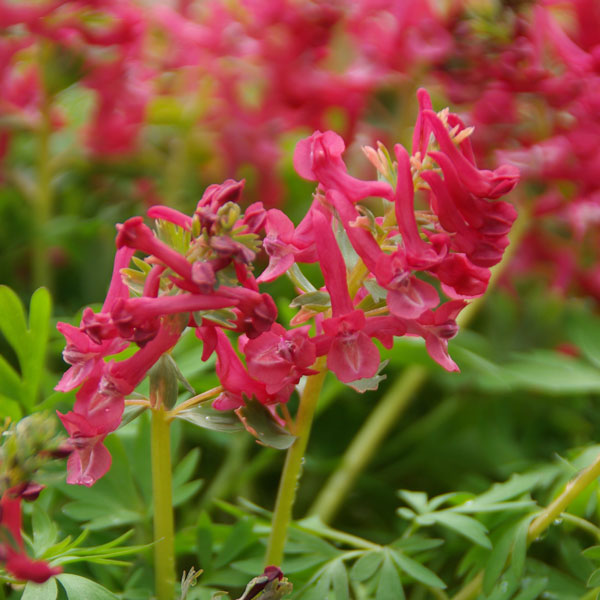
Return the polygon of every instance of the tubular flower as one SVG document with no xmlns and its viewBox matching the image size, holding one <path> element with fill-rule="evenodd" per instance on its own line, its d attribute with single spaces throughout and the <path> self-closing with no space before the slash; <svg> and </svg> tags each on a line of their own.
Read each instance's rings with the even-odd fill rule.
<svg viewBox="0 0 600 600">
<path fill-rule="evenodd" d="M 51 577 L 61 573 L 61 569 L 57 567 L 51 567 L 48 563 L 31 559 L 26 553 L 21 532 L 22 526 L 21 505 L 22 499 L 26 498 L 23 487 L 19 486 L 5 491 L 0 499 L 0 561 L 8 572 L 18 580 L 29 581 L 36 583 L 43 583 Z"/>
</svg>

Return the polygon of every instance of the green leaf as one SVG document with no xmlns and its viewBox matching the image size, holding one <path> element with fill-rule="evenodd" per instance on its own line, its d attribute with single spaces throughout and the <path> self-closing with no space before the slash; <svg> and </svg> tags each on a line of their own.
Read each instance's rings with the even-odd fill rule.
<svg viewBox="0 0 600 600">
<path fill-rule="evenodd" d="M 178 486 L 173 490 L 173 506 L 177 507 L 183 504 L 196 495 L 203 485 L 204 481 L 199 479 L 200 480 L 194 480 Z"/>
<path fill-rule="evenodd" d="M 544 592 L 548 590 L 548 579 L 544 578 L 537 578 L 533 579 L 529 579 L 526 587 L 515 596 L 514 596 L 513 600 L 533 600 L 538 597 Z"/>
<path fill-rule="evenodd" d="M 256 537 L 253 532 L 253 521 L 248 518 L 242 518 L 234 525 L 229 534 L 215 560 L 214 567 L 217 568 L 230 564 L 235 557 L 240 555 L 249 545 L 256 541 Z"/>
<path fill-rule="evenodd" d="M 340 554 L 339 550 L 318 536 L 308 532 L 292 527 L 289 534 L 291 540 L 293 541 L 308 552 L 316 553 L 328 558 L 334 558 Z"/>
<path fill-rule="evenodd" d="M 329 557 L 314 553 L 304 554 L 299 556 L 295 555 L 285 557 L 282 566 L 283 573 L 290 574 L 304 571 L 314 566 L 322 564 L 327 561 Z"/>
<path fill-rule="evenodd" d="M 367 391 L 374 391 L 378 389 L 380 383 L 387 378 L 387 375 L 380 375 L 381 371 L 386 367 L 390 360 L 383 360 L 377 370 L 377 374 L 372 377 L 360 379 L 346 384 L 347 385 L 359 393 L 363 393 Z"/>
<path fill-rule="evenodd" d="M 268 408 L 256 400 L 247 400 L 246 405 L 240 408 L 235 411 L 242 421 L 247 430 L 263 445 L 275 448 L 281 450 L 288 449 L 294 442 L 296 437 L 279 425 Z"/>
<path fill-rule="evenodd" d="M 592 364 L 598 368 L 600 365 L 600 319 L 590 313 L 578 312 L 570 315 L 567 320 L 567 331 L 570 338 L 578 347 Z"/>
<path fill-rule="evenodd" d="M 494 545 L 485 567 L 483 582 L 483 590 L 485 594 L 490 594 L 505 568 L 507 564 L 510 552 L 513 546 L 516 532 L 518 528 L 518 523 L 512 525 L 505 531 Z"/>
<path fill-rule="evenodd" d="M 8 363 L 4 357 L 0 355 L 0 387 L 7 396 L 15 400 L 19 400 L 21 396 L 21 380 L 16 370 Z"/>
<path fill-rule="evenodd" d="M 27 338 L 27 330 L 24 307 L 17 295 L 8 286 L 0 285 L 0 330 L 14 350 L 18 357 L 21 363 L 26 358 L 28 349 Z"/>
<path fill-rule="evenodd" d="M 197 323 L 201 323 L 202 319 L 208 320 L 226 328 L 230 328 L 235 327 L 236 315 L 231 309 L 223 308 L 225 309 L 218 309 L 198 311 L 193 312 L 193 316 Z"/>
<path fill-rule="evenodd" d="M 446 586 L 444 582 L 432 571 L 430 569 L 399 551 L 391 550 L 392 557 L 400 569 L 414 579 L 428 586 L 439 588 L 445 588 Z"/>
<path fill-rule="evenodd" d="M 56 542 L 58 534 L 58 529 L 56 524 L 50 519 L 48 515 L 38 503 L 33 505 L 32 519 L 33 537 L 33 546 L 37 557 L 44 556 L 45 551 L 49 548 Z"/>
<path fill-rule="evenodd" d="M 32 400 L 36 400 L 35 396 L 44 371 L 47 345 L 50 330 L 51 302 L 50 294 L 47 289 L 42 287 L 35 291 L 31 298 L 29 316 L 28 349 L 27 357 L 23 364 L 24 379 L 27 378 L 31 385 L 33 397 Z"/>
<path fill-rule="evenodd" d="M 382 553 L 377 551 L 368 552 L 361 556 L 354 564 L 350 572 L 350 578 L 354 581 L 362 582 L 365 581 L 374 575 L 379 568 L 384 558 Z"/>
<path fill-rule="evenodd" d="M 80 576 L 65 573 L 57 576 L 57 578 L 67 594 L 68 600 L 117 600 L 117 596 L 102 586 L 90 580 Z"/>
<path fill-rule="evenodd" d="M 174 470 L 172 479 L 173 483 L 173 488 L 184 484 L 191 478 L 198 465 L 200 458 L 200 448 L 193 448 L 177 465 Z"/>
<path fill-rule="evenodd" d="M 233 411 L 218 411 L 208 406 L 200 405 L 195 407 L 176 413 L 176 418 L 187 421 L 199 427 L 224 432 L 231 432 L 240 431 L 245 428 Z"/>
<path fill-rule="evenodd" d="M 595 545 L 597 546 L 592 546 L 582 551 L 582 555 L 592 560 L 600 560 L 600 545 Z"/>
<path fill-rule="evenodd" d="M 375 600 L 404 600 L 405 597 L 404 592 L 398 572 L 389 554 L 387 552 L 384 558 L 382 567 L 380 571 L 379 580 L 376 593 Z"/>
<path fill-rule="evenodd" d="M 331 307 L 330 295 L 328 293 L 320 291 L 316 291 L 312 292 L 308 292 L 300 295 L 293 299 L 289 306 L 293 308 L 299 308 L 303 307 L 315 311 L 323 311 Z"/>
<path fill-rule="evenodd" d="M 0 394 L 0 418 L 9 417 L 12 421 L 17 422 L 23 417 L 23 414 L 20 403 L 19 401 L 8 398 L 2 394 Z"/>
<path fill-rule="evenodd" d="M 207 571 L 209 570 L 212 560 L 212 524 L 209 516 L 204 510 L 199 517 L 196 528 L 196 549 L 199 563 L 199 567 Z"/>
<path fill-rule="evenodd" d="M 596 587 L 600 586 L 600 568 L 592 572 L 587 581 L 587 586 L 590 587 Z"/>
<path fill-rule="evenodd" d="M 52 577 L 42 584 L 36 584 L 32 582 L 27 583 L 23 594 L 20 600 L 56 600 L 58 592 L 58 590 L 55 577 Z"/>
<path fill-rule="evenodd" d="M 402 499 L 419 513 L 426 513 L 428 510 L 428 498 L 425 492 L 405 490 L 400 490 L 398 493 L 399 497 Z"/>
<path fill-rule="evenodd" d="M 327 594 L 329 590 L 331 581 L 331 573 L 329 569 L 324 569 L 324 572 L 319 575 L 315 582 L 310 582 L 301 595 L 301 600 L 323 600 L 327 598 Z"/>
<path fill-rule="evenodd" d="M 390 545 L 407 553 L 415 553 L 430 550 L 438 547 L 444 544 L 444 540 L 437 538 L 429 538 L 416 535 L 412 535 L 407 538 L 399 538 Z"/>
<path fill-rule="evenodd" d="M 480 522 L 470 517 L 452 512 L 449 510 L 439 511 L 439 512 L 416 516 L 416 522 L 422 525 L 430 525 L 434 523 L 440 524 L 453 530 L 457 533 L 469 539 L 475 543 L 485 548 L 491 549 L 492 546 L 486 534 L 488 530 Z"/>
<path fill-rule="evenodd" d="M 348 576 L 345 565 L 342 560 L 336 560 L 332 565 L 330 569 L 331 573 L 331 582 L 334 593 L 335 600 L 350 600 Z"/>
<path fill-rule="evenodd" d="M 556 352 L 539 350 L 531 353 L 519 355 L 516 362 L 506 365 L 503 369 L 511 385 L 528 389 L 538 390 L 551 395 L 559 395 L 592 392 L 600 391 L 600 371 L 580 360 Z"/>
<path fill-rule="evenodd" d="M 523 518 L 520 522 L 517 529 L 514 541 L 511 559 L 511 571 L 516 579 L 520 579 L 524 571 L 527 552 L 527 546 L 529 526 L 535 515 L 531 514 Z"/>
<path fill-rule="evenodd" d="M 543 475 L 537 472 L 522 474 L 515 474 L 505 482 L 493 484 L 490 489 L 470 501 L 470 506 L 474 506 L 479 507 L 485 505 L 493 505 L 521 495 L 534 489 L 539 483 Z"/>
</svg>

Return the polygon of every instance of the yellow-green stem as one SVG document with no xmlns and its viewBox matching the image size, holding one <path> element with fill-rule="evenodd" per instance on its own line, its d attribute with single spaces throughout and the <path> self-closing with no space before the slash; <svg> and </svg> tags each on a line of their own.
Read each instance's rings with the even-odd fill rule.
<svg viewBox="0 0 600 600">
<path fill-rule="evenodd" d="M 160 406 L 152 410 L 151 439 L 151 454 L 154 509 L 154 524 L 155 590 L 157 600 L 173 600 L 175 596 L 175 565 L 174 542 L 174 524 L 172 494 L 172 473 L 170 447 L 170 421 L 165 410 Z"/>
<path fill-rule="evenodd" d="M 280 482 L 272 523 L 265 561 L 265 565 L 272 565 L 281 566 L 288 527 L 292 517 L 292 511 L 303 460 L 309 437 L 316 406 L 327 370 L 325 366 L 325 357 L 320 357 L 314 367 L 319 373 L 308 377 L 301 397 L 296 420 L 295 431 L 296 439 L 288 450 Z"/>
<path fill-rule="evenodd" d="M 565 488 L 561 494 L 532 521 L 529 527 L 527 539 L 529 544 L 539 538 L 561 515 L 568 506 L 594 481 L 600 476 L 600 454 L 594 462 L 566 484 Z M 483 581 L 483 570 L 451 599 L 454 600 L 471 600 L 477 596 L 481 589 Z"/>
<path fill-rule="evenodd" d="M 51 277 L 49 255 L 46 240 L 48 222 L 52 214 L 52 173 L 50 157 L 50 139 L 52 131 L 51 116 L 51 106 L 52 98 L 42 85 L 42 92 L 40 111 L 40 122 L 37 134 L 37 183 L 35 195 L 35 203 L 33 208 L 34 232 L 32 251 L 32 279 L 36 288 L 43 286 L 50 287 Z M 44 50 L 43 46 L 40 50 L 40 62 L 43 68 Z"/>
<path fill-rule="evenodd" d="M 402 374 L 387 391 L 370 415 L 346 451 L 339 466 L 326 483 L 308 513 L 316 515 L 325 523 L 333 518 L 356 478 L 370 461 L 379 446 L 393 427 L 427 377 L 428 369 L 418 364 L 406 368 Z M 506 251 L 502 262 L 493 268 L 488 288 L 488 293 L 497 283 L 518 246 L 527 227 L 528 221 L 527 212 L 523 210 L 511 232 L 511 242 Z M 460 327 L 465 327 L 475 315 L 481 306 L 484 296 L 473 301 L 462 311 L 457 320 Z M 357 280 L 362 276 L 362 271 L 355 274 Z"/>
</svg>

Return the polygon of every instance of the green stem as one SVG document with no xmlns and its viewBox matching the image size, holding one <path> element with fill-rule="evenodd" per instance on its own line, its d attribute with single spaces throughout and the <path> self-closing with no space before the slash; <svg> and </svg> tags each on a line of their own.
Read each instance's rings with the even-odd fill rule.
<svg viewBox="0 0 600 600">
<path fill-rule="evenodd" d="M 567 484 L 563 492 L 530 524 L 528 532 L 528 541 L 531 542 L 537 539 L 561 514 L 588 486 L 600 476 L 600 454 L 591 465 L 582 471 L 572 480 Z"/>
<path fill-rule="evenodd" d="M 37 153 L 37 184 L 35 196 L 33 213 L 34 227 L 34 235 L 32 247 L 32 272 L 34 287 L 49 286 L 51 282 L 49 255 L 46 240 L 48 222 L 51 218 L 53 201 L 51 185 L 52 173 L 50 155 L 50 139 L 52 131 L 51 116 L 51 106 L 52 100 L 51 95 L 42 87 L 42 94 L 40 110 L 41 121 L 37 133 L 38 148 Z M 44 48 L 40 48 L 40 61 L 43 67 L 44 55 Z"/>
<path fill-rule="evenodd" d="M 407 368 L 395 382 L 372 412 L 363 427 L 355 437 L 345 453 L 340 465 L 327 482 L 310 509 L 308 513 L 316 515 L 324 522 L 328 522 L 333 516 L 358 475 L 367 465 L 381 441 L 396 422 L 410 401 L 413 395 L 426 379 L 427 371 L 425 367 L 416 365 Z"/>
<path fill-rule="evenodd" d="M 323 522 L 328 522 L 333 518 L 357 477 L 369 463 L 379 446 L 396 423 L 419 389 L 427 379 L 428 371 L 424 366 L 414 365 L 406 368 L 402 374 L 387 391 L 370 415 L 347 449 L 338 468 L 327 481 L 310 509 L 308 513 L 319 516 Z M 527 213 L 523 210 L 511 233 L 511 243 L 505 253 L 503 260 L 493 269 L 488 288 L 488 293 L 497 283 L 517 248 L 529 221 Z M 457 322 L 461 328 L 465 327 L 477 313 L 482 304 L 484 297 L 480 297 L 469 304 L 458 317 Z"/>
<path fill-rule="evenodd" d="M 151 454 L 154 507 L 154 525 L 155 589 L 157 600 L 173 600 L 175 596 L 174 522 L 172 496 L 172 475 L 170 445 L 170 422 L 163 407 L 152 409 L 151 439 Z"/>
<path fill-rule="evenodd" d="M 545 530 L 549 528 L 556 519 L 560 518 L 565 509 L 594 481 L 600 476 L 600 454 L 594 462 L 566 484 L 565 488 L 561 494 L 533 520 L 529 527 L 528 531 L 527 540 L 529 544 L 539 538 Z M 471 600 L 477 596 L 481 589 L 483 581 L 483 570 L 476 577 L 453 597 L 452 600 Z"/>
<path fill-rule="evenodd" d="M 559 518 L 587 532 L 598 540 L 600 541 L 600 529 L 594 524 L 587 520 L 572 514 L 563 512 L 561 513 Z"/>
<path fill-rule="evenodd" d="M 314 414 L 318 400 L 327 371 L 325 367 L 325 357 L 321 357 L 315 364 L 314 368 L 320 372 L 307 378 L 305 386 L 301 396 L 295 427 L 296 440 L 288 450 L 279 487 L 265 560 L 265 564 L 280 566 L 282 562 L 287 532 L 292 516 L 292 510 L 304 455 L 307 446 Z"/>
</svg>

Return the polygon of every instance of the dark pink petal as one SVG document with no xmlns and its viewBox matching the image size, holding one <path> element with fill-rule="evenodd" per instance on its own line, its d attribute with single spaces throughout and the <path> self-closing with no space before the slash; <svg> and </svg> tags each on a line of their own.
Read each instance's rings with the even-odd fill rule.
<svg viewBox="0 0 600 600">
<path fill-rule="evenodd" d="M 413 134 L 412 145 L 412 154 L 414 155 L 419 152 L 422 160 L 425 157 L 430 139 L 431 128 L 426 119 L 423 118 L 423 112 L 426 110 L 432 110 L 432 104 L 428 92 L 422 88 L 417 89 L 417 98 L 419 106 L 419 111 Z"/>
<path fill-rule="evenodd" d="M 489 282 L 490 274 L 489 269 L 473 265 L 464 254 L 450 254 L 441 263 L 431 270 L 441 281 L 443 291 L 450 297 L 456 299 L 477 297 L 482 295 L 486 290 Z"/>
<path fill-rule="evenodd" d="M 83 485 L 88 487 L 92 486 L 95 482 L 107 473 L 111 465 L 111 455 L 103 444 L 101 440 L 94 438 L 90 438 L 88 442 L 77 448 L 71 454 L 67 462 L 67 483 L 72 484 Z"/>
<path fill-rule="evenodd" d="M 87 379 L 94 369 L 96 361 L 95 359 L 90 359 L 76 364 L 71 367 L 64 373 L 59 382 L 54 389 L 57 391 L 67 392 L 76 388 L 80 385 Z"/>
<path fill-rule="evenodd" d="M 126 247 L 138 250 L 154 256 L 179 275 L 187 280 L 191 280 L 191 265 L 184 256 L 154 236 L 152 230 L 144 224 L 141 217 L 132 217 L 122 224 L 117 225 L 118 233 L 116 243 L 118 248 Z"/>
<path fill-rule="evenodd" d="M 376 374 L 380 363 L 380 357 L 379 350 L 369 337 L 362 330 L 345 334 L 340 334 L 333 338 L 327 357 L 327 366 L 342 382 L 346 383 L 360 379 L 372 377 Z"/>
<path fill-rule="evenodd" d="M 114 308 L 114 315 L 129 315 L 133 321 L 142 321 L 166 315 L 204 310 L 211 310 L 234 306 L 239 302 L 235 299 L 215 295 L 201 295 L 181 294 L 176 296 L 145 297 L 131 298 L 123 301 Z"/>
<path fill-rule="evenodd" d="M 463 185 L 472 193 L 481 198 L 497 198 L 507 193 L 515 187 L 519 179 L 519 171 L 516 167 L 509 165 L 502 165 L 494 171 L 480 170 L 462 154 L 451 139 L 448 131 L 438 116 L 433 111 L 425 110 L 424 116 L 430 124 L 441 149 L 451 160 Z"/>
<path fill-rule="evenodd" d="M 427 310 L 434 308 L 438 305 L 439 301 L 438 293 L 432 285 L 413 276 L 405 280 L 404 285 L 395 287 L 388 291 L 387 300 L 387 304 L 390 311 L 395 317 L 410 319 L 417 318 Z"/>
<path fill-rule="evenodd" d="M 345 263 L 330 225 L 320 212 L 314 211 L 313 216 L 313 223 L 319 260 L 322 269 L 326 287 L 331 297 L 332 315 L 336 317 L 344 315 L 353 311 L 353 307 L 348 288 Z"/>
<path fill-rule="evenodd" d="M 124 247 L 117 250 L 115 257 L 112 276 L 109 288 L 101 312 L 109 312 L 115 301 L 120 298 L 126 298 L 129 294 L 128 288 L 123 281 L 121 270 L 128 267 L 135 250 L 131 248 Z"/>
<path fill-rule="evenodd" d="M 345 145 L 341 137 L 330 131 L 323 133 L 316 131 L 310 137 L 300 140 L 297 144 L 294 153 L 293 160 L 294 168 L 301 177 L 310 181 L 316 181 L 317 177 L 314 171 L 314 164 L 325 160 L 324 155 L 324 149 L 316 147 L 317 156 L 315 156 L 315 144 L 318 139 L 323 138 L 323 143 L 330 155 L 334 158 L 340 158 L 345 149 Z"/>
<path fill-rule="evenodd" d="M 460 370 L 456 364 L 450 357 L 448 351 L 448 344 L 447 340 L 439 337 L 431 333 L 425 333 L 425 340 L 426 348 L 431 358 L 446 370 L 452 372 L 459 372 Z"/>
<path fill-rule="evenodd" d="M 44 583 L 51 577 L 58 575 L 63 571 L 60 567 L 50 567 L 48 563 L 30 559 L 25 553 L 11 553 L 5 564 L 6 570 L 18 580 L 23 581 L 31 581 L 38 584 Z"/>
<path fill-rule="evenodd" d="M 287 271 L 294 263 L 294 254 L 296 250 L 292 243 L 293 237 L 295 232 L 293 223 L 285 214 L 276 209 L 270 209 L 267 213 L 266 232 L 267 234 L 263 240 L 263 247 L 269 258 L 269 264 L 257 280 L 259 283 L 272 281 Z"/>
<path fill-rule="evenodd" d="M 188 231 L 191 231 L 192 225 L 192 218 L 176 210 L 166 206 L 156 205 L 150 208 L 147 212 L 148 217 L 163 220 L 172 223 Z"/>
</svg>

